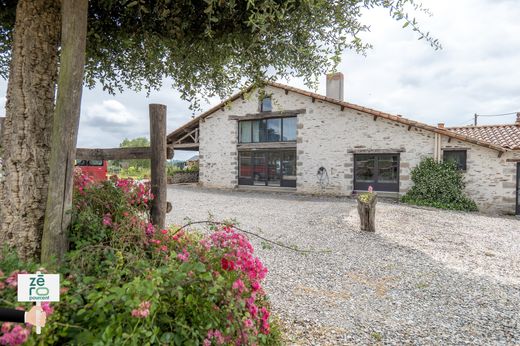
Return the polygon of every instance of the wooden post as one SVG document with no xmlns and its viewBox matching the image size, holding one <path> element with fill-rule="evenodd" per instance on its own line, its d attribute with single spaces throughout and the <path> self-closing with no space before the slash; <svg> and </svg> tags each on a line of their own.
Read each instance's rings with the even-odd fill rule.
<svg viewBox="0 0 520 346">
<path fill-rule="evenodd" d="M 0 117 L 0 140 L 2 136 L 2 132 L 4 121 L 5 121 L 5 117 Z M 0 145 L 1 147 L 1 142 Z"/>
<path fill-rule="evenodd" d="M 149 104 L 150 131 L 151 165 L 151 189 L 154 196 L 152 203 L 151 213 L 152 223 L 157 227 L 161 229 L 165 227 L 165 219 L 167 204 L 167 199 L 166 163 L 167 153 L 166 130 L 166 106 L 159 104 Z"/>
<path fill-rule="evenodd" d="M 364 193 L 359 195 L 357 199 L 358 203 L 358 207 L 357 207 L 360 219 L 360 227 L 362 231 L 375 232 L 375 212 L 377 200 L 377 193 Z"/>
<path fill-rule="evenodd" d="M 84 72 L 87 28 L 88 0 L 71 0 L 62 2 L 62 9 L 61 13 L 62 21 L 61 51 L 57 98 L 53 122 L 48 192 L 41 250 L 41 263 L 50 263 L 54 257 L 60 262 L 68 249 L 68 230 L 71 220 L 72 195 L 73 187 L 73 170 L 79 124 Z"/>
</svg>

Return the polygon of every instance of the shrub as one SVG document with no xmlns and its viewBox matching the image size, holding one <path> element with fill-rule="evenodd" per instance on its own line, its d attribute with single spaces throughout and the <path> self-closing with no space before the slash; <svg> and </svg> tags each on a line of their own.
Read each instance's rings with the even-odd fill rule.
<svg viewBox="0 0 520 346">
<path fill-rule="evenodd" d="M 77 175 L 74 199 L 75 206 L 71 236 L 71 248 L 66 261 L 59 269 L 62 275 L 62 290 L 61 301 L 52 305 L 53 312 L 40 336 L 30 335 L 28 327 L 14 332 L 11 325 L 1 337 L 21 334 L 28 344 L 127 344 L 132 345 L 147 344 L 198 345 L 248 344 L 271 345 L 281 344 L 277 323 L 271 319 L 269 303 L 261 284 L 268 270 L 254 254 L 253 248 L 246 237 L 236 231 L 232 225 L 215 227 L 208 236 L 196 231 L 156 230 L 148 224 L 149 200 L 153 197 L 146 186 L 129 180 L 113 178 L 109 181 L 98 184 L 81 175 Z M 20 263 L 12 255 L 0 260 L 0 269 L 12 276 L 21 268 L 34 272 L 36 265 Z M 7 299 L 16 302 L 15 288 L 7 287 Z M 0 294 L 4 295 L 2 289 L 7 281 L 0 276 Z"/>
<path fill-rule="evenodd" d="M 447 209 L 467 211 L 477 211 L 477 207 L 474 201 L 464 194 L 465 183 L 463 173 L 456 168 L 456 164 L 450 161 L 446 162 L 437 162 L 431 158 L 425 158 L 411 172 L 411 178 L 414 184 L 410 190 L 402 197 L 402 201 L 406 203 L 426 206 L 430 206 L 443 209 Z"/>
</svg>

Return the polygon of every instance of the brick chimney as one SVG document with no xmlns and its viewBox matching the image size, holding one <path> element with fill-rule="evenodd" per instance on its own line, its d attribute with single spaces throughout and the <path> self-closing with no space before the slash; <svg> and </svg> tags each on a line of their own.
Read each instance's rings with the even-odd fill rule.
<svg viewBox="0 0 520 346">
<path fill-rule="evenodd" d="M 517 116 L 515 124 L 519 126 L 520 126 L 520 112 L 519 112 L 515 115 Z"/>
<path fill-rule="evenodd" d="M 438 123 L 438 128 L 440 129 L 444 129 L 445 128 L 445 124 L 443 123 Z"/>
<path fill-rule="evenodd" d="M 344 75 L 340 72 L 335 73 L 326 75 L 326 96 L 338 100 L 343 101 L 344 97 Z"/>
</svg>

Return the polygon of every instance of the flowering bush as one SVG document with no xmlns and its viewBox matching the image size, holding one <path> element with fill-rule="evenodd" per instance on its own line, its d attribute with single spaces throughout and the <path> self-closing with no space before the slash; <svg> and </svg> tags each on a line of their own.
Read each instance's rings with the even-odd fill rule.
<svg viewBox="0 0 520 346">
<path fill-rule="evenodd" d="M 280 345 L 279 329 L 271 317 L 267 296 L 262 286 L 267 270 L 255 255 L 252 246 L 246 237 L 236 231 L 232 225 L 216 227 L 207 235 L 194 231 L 172 229 L 156 230 L 148 222 L 149 201 L 152 197 L 147 186 L 141 185 L 129 180 L 115 178 L 100 184 L 95 184 L 79 174 L 76 181 L 71 247 L 66 263 L 60 268 L 62 275 L 62 293 L 60 302 L 45 307 L 51 314 L 40 337 L 30 333 L 28 327 L 6 325 L 4 334 L 13 340 L 30 344 L 111 344 L 234 345 Z M 11 274 L 0 282 L 13 292 L 8 300 L 16 301 L 13 282 L 16 269 L 25 268 L 31 272 L 35 268 L 19 264 L 7 266 L 0 260 L 0 268 Z"/>
<path fill-rule="evenodd" d="M 74 179 L 74 198 L 73 221 L 69 236 L 72 250 L 83 250 L 70 254 L 83 256 L 86 251 L 92 257 L 97 256 L 89 261 L 82 261 L 80 264 L 83 270 L 90 273 L 97 268 L 90 265 L 106 259 L 106 248 L 113 248 L 136 253 L 142 248 L 146 241 L 146 234 L 153 233 L 153 227 L 149 220 L 150 202 L 153 198 L 149 185 L 137 182 L 131 179 L 120 179 L 113 175 L 108 181 L 96 183 L 80 171 L 76 171 Z"/>
<path fill-rule="evenodd" d="M 0 255 L 0 296 L 1 306 L 6 306 L 20 310 L 29 310 L 33 304 L 29 303 L 17 302 L 17 278 L 18 274 L 26 274 L 27 270 L 18 270 L 23 267 L 32 272 L 38 270 L 35 264 L 21 264 L 13 254 L 9 255 L 6 248 Z M 19 345 L 23 344 L 28 340 L 32 327 L 28 324 L 21 324 L 5 322 L 0 323 L 0 345 Z M 42 303 L 42 308 L 50 317 L 53 313 L 53 309 L 49 303 Z M 40 268 L 41 272 L 45 272 L 44 268 Z"/>
</svg>

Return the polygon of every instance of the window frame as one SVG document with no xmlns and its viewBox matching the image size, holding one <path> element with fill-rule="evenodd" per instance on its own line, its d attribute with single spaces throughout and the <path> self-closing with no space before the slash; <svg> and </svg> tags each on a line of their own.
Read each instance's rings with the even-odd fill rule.
<svg viewBox="0 0 520 346">
<path fill-rule="evenodd" d="M 354 153 L 353 158 L 353 190 L 358 191 L 367 191 L 369 186 L 372 186 L 375 191 L 390 192 L 399 192 L 400 186 L 400 172 L 401 158 L 399 153 L 379 153 L 376 152 L 372 153 Z M 397 182 L 379 182 L 379 157 L 384 157 L 387 156 L 397 156 Z M 361 156 L 372 156 L 374 159 L 374 181 L 358 181 L 357 176 L 357 170 L 359 166 L 357 158 Z"/>
<path fill-rule="evenodd" d="M 272 112 L 273 110 L 272 103 L 272 99 L 271 95 L 267 95 L 260 99 L 259 111 L 262 113 L 268 112 Z M 267 99 L 269 100 L 269 105 L 270 109 L 268 110 L 264 110 L 264 100 L 268 100 Z"/>
<path fill-rule="evenodd" d="M 297 139 L 297 116 L 291 116 L 289 117 L 271 117 L 259 119 L 250 120 L 238 120 L 238 144 L 259 143 L 295 143 Z M 269 140 L 268 133 L 268 129 L 267 125 L 269 120 L 279 120 L 280 128 L 280 141 L 273 141 Z M 290 118 L 296 118 L 295 127 L 295 135 L 294 139 L 288 140 L 284 140 L 284 120 Z M 250 122 L 250 141 L 244 142 L 242 136 L 242 122 Z M 254 131 L 255 127 L 255 123 L 258 123 L 258 141 L 255 141 Z M 261 122 L 265 122 L 264 131 L 262 129 Z M 266 140 L 262 140 L 263 137 Z"/>
<path fill-rule="evenodd" d="M 446 157 L 445 158 L 446 153 L 455 153 L 453 152 L 463 153 L 463 164 L 461 165 L 460 166 L 458 162 L 456 162 L 458 171 L 466 172 L 467 170 L 467 149 L 460 149 L 456 148 L 450 149 L 452 148 L 445 148 L 447 149 L 443 149 L 443 162 L 447 162 Z"/>
</svg>

